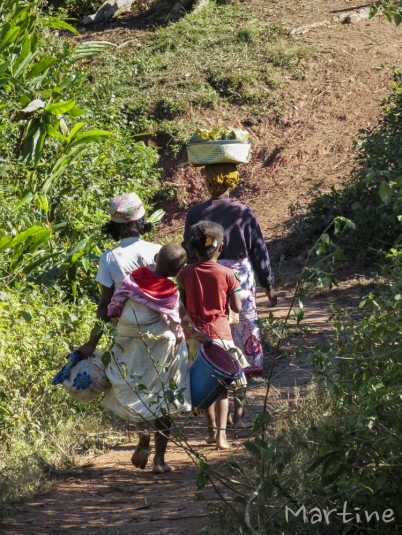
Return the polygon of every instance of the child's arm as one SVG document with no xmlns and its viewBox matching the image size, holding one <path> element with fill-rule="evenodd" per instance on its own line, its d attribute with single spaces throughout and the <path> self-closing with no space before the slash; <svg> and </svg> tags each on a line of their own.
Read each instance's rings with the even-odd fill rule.
<svg viewBox="0 0 402 535">
<path fill-rule="evenodd" d="M 240 292 L 238 291 L 233 291 L 229 296 L 229 300 L 230 308 L 236 313 L 240 313 L 242 310 L 242 303 L 240 297 Z"/>
</svg>

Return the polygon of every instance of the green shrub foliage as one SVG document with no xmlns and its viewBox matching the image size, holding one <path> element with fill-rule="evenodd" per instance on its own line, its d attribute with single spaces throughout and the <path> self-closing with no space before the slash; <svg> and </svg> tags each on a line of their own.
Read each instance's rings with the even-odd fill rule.
<svg viewBox="0 0 402 535">
<path fill-rule="evenodd" d="M 402 73 L 395 69 L 392 94 L 383 103 L 384 114 L 377 127 L 371 130 L 361 130 L 361 139 L 357 145 L 358 167 L 352 172 L 351 176 L 341 189 L 333 189 L 328 193 L 316 196 L 309 208 L 307 215 L 299 224 L 299 229 L 304 236 L 320 233 L 335 216 L 342 215 L 352 220 L 356 226 L 356 230 L 343 245 L 356 256 L 366 259 L 375 257 L 402 241 L 401 223 L 402 217 Z"/>
<path fill-rule="evenodd" d="M 1 218 L 5 223 L 0 232 L 0 275 L 10 284 L 25 277 L 42 283 L 68 286 L 73 297 L 83 293 L 82 289 L 92 278 L 91 268 L 98 252 L 99 229 L 107 217 L 108 201 L 113 195 L 135 189 L 147 203 L 158 188 L 157 155 L 155 150 L 135 141 L 126 128 L 114 115 L 113 103 L 97 108 L 96 95 L 89 90 L 90 84 L 80 63 L 82 59 L 95 55 L 112 45 L 106 42 L 88 42 L 75 47 L 59 38 L 53 29 L 76 30 L 62 21 L 50 16 L 37 16 L 42 3 L 38 1 L 6 0 L 0 7 L 0 20 L 3 24 L 0 34 L 0 62 L 1 66 L 0 93 L 3 104 L 0 109 L 0 127 L 2 131 L 0 150 L 3 155 L 0 165 L 2 197 L 0 203 Z"/>
<path fill-rule="evenodd" d="M 77 31 L 67 23 L 41 11 L 45 4 L 40 0 L 5 0 L 0 3 L 0 220 L 0 276 L 2 284 L 0 295 L 0 496 L 0 510 L 7 501 L 18 499 L 33 490 L 58 467 L 71 464 L 76 450 L 93 448 L 87 425 L 97 434 L 101 426 L 103 416 L 96 403 L 87 405 L 72 402 L 60 388 L 50 386 L 51 377 L 60 369 L 71 350 L 87 339 L 93 326 L 98 290 L 93 281 L 99 254 L 110 245 L 101 241 L 100 228 L 108 219 L 108 202 L 113 195 L 135 190 L 148 206 L 160 185 L 156 151 L 133 138 L 126 125 L 120 120 L 112 101 L 98 105 L 97 94 L 93 91 L 83 61 L 113 46 L 106 42 L 88 42 L 74 45 L 72 41 L 58 35 L 59 30 L 73 34 Z"/>
<path fill-rule="evenodd" d="M 47 4 L 49 7 L 63 11 L 69 17 L 76 19 L 81 19 L 83 16 L 88 15 L 95 13 L 100 6 L 102 2 L 99 0 L 48 0 Z"/>
<path fill-rule="evenodd" d="M 310 356 L 316 371 L 317 382 L 306 392 L 307 397 L 275 415 L 282 423 L 269 431 L 270 414 L 264 413 L 257 417 L 254 427 L 258 437 L 245 444 L 250 456 L 242 465 L 233 462 L 232 479 L 239 481 L 235 495 L 237 518 L 228 509 L 224 514 L 228 533 L 243 533 L 244 523 L 258 535 L 280 533 L 300 535 L 330 533 L 400 533 L 402 528 L 402 454 L 400 446 L 402 423 L 400 412 L 402 376 L 400 335 L 402 327 L 402 255 L 400 250 L 393 250 L 388 257 L 389 263 L 376 289 L 362 300 L 360 322 L 340 311 L 335 318 L 336 336 L 331 344 L 314 349 Z M 324 512 L 332 511 L 327 522 Z M 347 515 L 342 517 L 345 506 Z"/>
<path fill-rule="evenodd" d="M 317 384 L 309 392 L 306 400 L 286 410 L 282 417 L 283 422 L 275 432 L 268 432 L 269 414 L 265 413 L 258 417 L 254 426 L 258 436 L 246 445 L 251 457 L 248 467 L 233 466 L 233 472 L 244 486 L 242 492 L 236 487 L 237 517 L 226 511 L 225 521 L 232 523 L 231 532 L 243 533 L 244 523 L 255 534 L 296 533 L 300 535 L 330 533 L 400 533 L 402 529 L 402 456 L 400 444 L 402 433 L 401 405 L 402 387 L 401 347 L 402 315 L 402 252 L 401 247 L 402 181 L 401 177 L 402 161 L 402 76 L 395 70 L 393 92 L 384 104 L 384 116 L 376 129 L 365 131 L 358 149 L 360 165 L 342 191 L 332 191 L 315 199 L 305 223 L 305 231 L 326 229 L 316 244 L 324 254 L 332 241 L 330 235 L 363 258 L 383 251 L 386 260 L 374 290 L 361 300 L 359 307 L 350 317 L 342 308 L 334 313 L 335 336 L 331 343 L 310 351 L 310 357 L 316 373 Z M 335 216 L 348 217 L 354 221 L 354 231 L 346 234 L 332 230 L 331 222 Z"/>
</svg>

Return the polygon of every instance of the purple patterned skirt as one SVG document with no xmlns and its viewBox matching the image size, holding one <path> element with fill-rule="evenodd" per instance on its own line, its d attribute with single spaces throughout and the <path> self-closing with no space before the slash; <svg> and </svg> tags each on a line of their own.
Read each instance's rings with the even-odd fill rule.
<svg viewBox="0 0 402 535">
<path fill-rule="evenodd" d="M 254 271 L 249 258 L 237 260 L 218 260 L 220 264 L 233 269 L 236 273 L 240 280 L 241 288 L 240 295 L 243 308 L 239 315 L 239 323 L 231 326 L 232 333 L 234 344 L 241 349 L 250 366 L 244 369 L 246 375 L 260 375 L 263 371 L 263 359 L 264 359 L 261 341 L 260 331 L 256 324 L 257 317 L 256 296 L 256 284 Z"/>
</svg>

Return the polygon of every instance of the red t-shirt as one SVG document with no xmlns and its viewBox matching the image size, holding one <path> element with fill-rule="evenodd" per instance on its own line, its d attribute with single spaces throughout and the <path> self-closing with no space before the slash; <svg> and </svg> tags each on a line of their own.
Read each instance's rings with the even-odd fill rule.
<svg viewBox="0 0 402 535">
<path fill-rule="evenodd" d="M 233 270 L 215 262 L 207 261 L 188 265 L 181 271 L 177 277 L 178 282 L 180 286 L 186 293 L 186 308 L 196 328 L 209 334 L 212 338 L 216 338 L 224 340 L 232 340 L 231 330 L 228 319 L 229 311 L 229 297 L 232 293 L 241 289 L 238 279 Z"/>
</svg>

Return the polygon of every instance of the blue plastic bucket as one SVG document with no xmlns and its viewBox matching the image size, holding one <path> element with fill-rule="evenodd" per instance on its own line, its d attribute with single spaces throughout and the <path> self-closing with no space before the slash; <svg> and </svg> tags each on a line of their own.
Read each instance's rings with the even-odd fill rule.
<svg viewBox="0 0 402 535">
<path fill-rule="evenodd" d="M 207 347 L 200 345 L 195 359 L 190 369 L 190 383 L 192 402 L 194 407 L 205 409 L 214 403 L 228 385 L 242 376 L 242 370 L 238 362 L 232 355 L 216 344 L 213 344 Z"/>
</svg>

